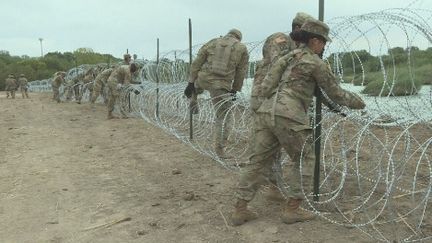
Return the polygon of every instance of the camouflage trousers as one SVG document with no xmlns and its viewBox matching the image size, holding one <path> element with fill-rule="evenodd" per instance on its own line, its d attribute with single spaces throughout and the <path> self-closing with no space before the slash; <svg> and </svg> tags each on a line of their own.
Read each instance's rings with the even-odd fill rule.
<svg viewBox="0 0 432 243">
<path fill-rule="evenodd" d="M 112 114 L 113 110 L 114 112 L 114 107 L 116 102 L 119 98 L 121 89 L 118 88 L 118 83 L 114 82 L 108 82 L 107 85 L 109 90 L 109 94 L 107 108 L 108 106 L 108 114 Z M 126 111 L 126 107 L 120 106 L 120 112 L 123 117 L 127 117 Z"/>
<path fill-rule="evenodd" d="M 53 99 L 58 102 L 60 102 L 60 96 L 59 87 L 55 86 L 52 86 L 53 94 Z"/>
<path fill-rule="evenodd" d="M 293 163 L 288 174 L 289 182 L 288 197 L 299 199 L 303 198 L 301 186 L 300 161 L 303 155 L 303 159 L 310 151 L 311 146 L 302 146 L 308 141 L 312 133 L 311 129 L 305 129 L 306 126 L 298 123 L 287 118 L 275 116 L 273 121 L 270 114 L 262 113 L 258 113 L 255 119 L 253 152 L 250 158 L 250 162 L 243 168 L 237 188 L 236 193 L 236 197 L 250 202 L 254 197 L 257 191 L 261 185 L 269 183 L 269 180 L 275 179 L 274 175 L 268 175 L 273 173 L 272 167 L 274 162 L 282 148 L 286 151 Z"/>
<path fill-rule="evenodd" d="M 15 99 L 15 90 L 8 90 L 6 91 L 7 99 L 10 95 L 12 99 Z"/>
<path fill-rule="evenodd" d="M 71 100 L 72 98 L 73 95 L 76 101 L 79 100 L 80 91 L 80 87 L 79 85 L 71 84 L 67 84 L 69 85 L 65 87 L 66 99 L 67 100 Z"/>
<path fill-rule="evenodd" d="M 27 87 L 20 87 L 21 95 L 22 93 L 22 98 L 29 98 L 28 94 L 28 90 Z"/>
<path fill-rule="evenodd" d="M 249 156 L 254 154 L 254 150 L 256 138 L 255 128 L 257 127 L 257 123 L 259 119 L 259 114 L 257 113 L 252 109 L 251 115 L 252 121 L 252 128 L 249 135 L 249 148 L 248 152 Z M 267 178 L 270 183 L 276 185 L 277 183 L 275 175 L 273 172 L 272 166 L 269 166 L 263 170 L 263 175 Z M 279 151 L 274 153 L 269 162 L 272 165 L 275 163 L 280 163 L 281 151 L 279 148 Z M 252 104 L 252 97 L 251 99 L 251 106 Z"/>
<path fill-rule="evenodd" d="M 90 83 L 85 83 L 85 84 L 81 86 L 81 89 L 77 98 L 77 102 L 80 103 L 81 103 L 83 96 L 87 90 L 89 91 L 89 95 L 90 99 L 91 99 L 93 91 L 93 85 Z"/>
<path fill-rule="evenodd" d="M 120 91 L 117 86 L 117 83 L 113 82 L 109 82 L 108 85 L 108 87 L 110 91 L 110 95 L 108 99 L 108 103 L 107 105 L 108 109 L 108 113 L 112 113 L 114 109 L 115 104 L 119 96 L 120 92 Z"/>
<path fill-rule="evenodd" d="M 228 110 L 232 107 L 232 97 L 228 91 L 224 89 L 208 89 L 209 92 L 212 99 L 213 106 L 215 110 L 215 145 L 217 149 L 223 149 L 226 144 L 230 130 L 231 124 L 231 116 L 227 115 Z"/>
<path fill-rule="evenodd" d="M 98 97 L 102 92 L 104 88 L 105 85 L 104 82 L 101 81 L 101 79 L 96 79 L 93 86 L 93 93 L 91 99 L 91 103 L 95 103 L 95 102 Z"/>
</svg>

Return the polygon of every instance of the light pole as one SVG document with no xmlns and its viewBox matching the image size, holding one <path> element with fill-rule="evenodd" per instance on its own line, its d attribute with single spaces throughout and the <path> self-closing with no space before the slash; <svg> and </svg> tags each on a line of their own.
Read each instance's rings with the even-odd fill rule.
<svg viewBox="0 0 432 243">
<path fill-rule="evenodd" d="M 43 48 L 42 44 L 43 38 L 39 38 L 41 50 L 41 58 L 43 58 Z"/>
</svg>

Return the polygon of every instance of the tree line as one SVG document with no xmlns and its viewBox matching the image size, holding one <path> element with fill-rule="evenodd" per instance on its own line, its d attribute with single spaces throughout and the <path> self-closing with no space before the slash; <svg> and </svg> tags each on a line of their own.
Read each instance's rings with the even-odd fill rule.
<svg viewBox="0 0 432 243">
<path fill-rule="evenodd" d="M 395 96 L 414 95 L 418 93 L 423 85 L 428 85 L 432 84 L 432 47 L 422 50 L 414 46 L 408 48 L 397 47 L 389 49 L 386 55 L 374 56 L 364 50 L 332 54 L 328 59 L 335 73 L 342 78 L 342 82 L 352 83 L 355 85 L 363 85 L 365 87 L 362 93 L 374 96 L 391 94 Z"/>
<path fill-rule="evenodd" d="M 48 53 L 42 57 L 30 57 L 26 55 L 20 56 L 13 56 L 8 51 L 0 50 L 0 90 L 4 90 L 5 84 L 5 80 L 9 74 L 13 74 L 17 78 L 20 74 L 24 74 L 29 81 L 45 79 L 50 78 L 56 71 L 66 71 L 81 64 L 118 63 L 121 59 L 116 58 L 109 54 L 105 54 L 95 53 L 91 48 L 79 48 L 72 52 L 52 52 Z"/>
</svg>

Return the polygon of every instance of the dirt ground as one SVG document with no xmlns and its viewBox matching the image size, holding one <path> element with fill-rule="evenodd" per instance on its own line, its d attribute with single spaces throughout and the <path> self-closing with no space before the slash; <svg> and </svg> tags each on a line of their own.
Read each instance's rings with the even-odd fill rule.
<svg viewBox="0 0 432 243">
<path fill-rule="evenodd" d="M 58 104 L 50 101 L 51 93 L 30 93 L 31 99 L 7 99 L 3 91 L 0 95 L 1 127 L 0 145 L 0 242 L 328 242 L 376 242 L 357 230 L 335 225 L 321 219 L 286 226 L 279 220 L 280 204 L 266 200 L 261 192 L 250 206 L 260 214 L 259 219 L 236 228 L 230 225 L 230 214 L 234 203 L 233 192 L 238 175 L 221 167 L 211 159 L 200 154 L 174 137 L 140 119 L 124 119 L 106 120 L 106 108 L 99 104 L 93 112 L 88 104 L 64 103 Z"/>
</svg>

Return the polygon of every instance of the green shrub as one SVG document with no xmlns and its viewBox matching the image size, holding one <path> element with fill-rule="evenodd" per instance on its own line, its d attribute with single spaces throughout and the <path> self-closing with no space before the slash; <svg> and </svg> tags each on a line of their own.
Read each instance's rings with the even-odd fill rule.
<svg viewBox="0 0 432 243">
<path fill-rule="evenodd" d="M 382 91 L 381 96 L 386 96 L 389 94 L 391 86 L 393 85 L 391 96 L 399 96 L 414 95 L 418 93 L 422 86 L 422 81 L 419 79 L 412 80 L 410 79 L 400 79 L 396 80 L 394 84 L 390 79 L 384 84 L 383 78 L 380 80 L 376 80 L 368 84 L 362 91 L 363 94 L 367 94 L 372 96 L 376 96 L 380 95 L 381 89 Z"/>
<path fill-rule="evenodd" d="M 426 85 L 428 84 L 432 84 L 432 64 L 427 64 L 415 68 L 414 73 L 414 75 L 415 79 L 419 79 L 422 83 Z"/>
<path fill-rule="evenodd" d="M 355 76 L 353 81 L 351 82 L 356 86 L 367 85 L 372 82 L 382 79 L 382 73 L 378 72 L 366 72 L 363 80 L 363 75 L 360 73 Z"/>
</svg>

